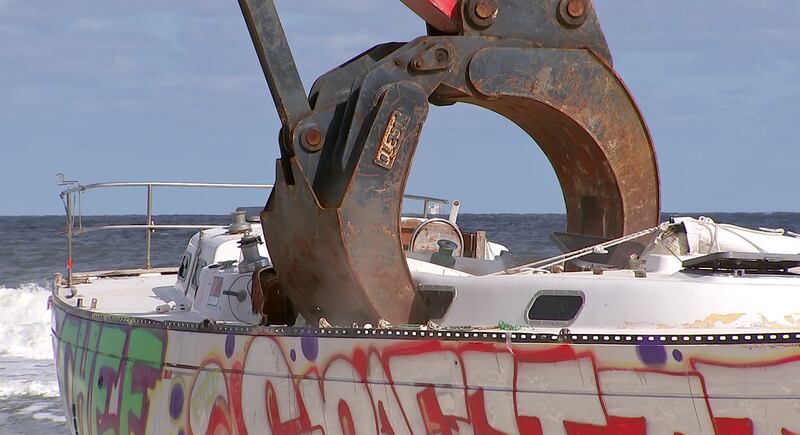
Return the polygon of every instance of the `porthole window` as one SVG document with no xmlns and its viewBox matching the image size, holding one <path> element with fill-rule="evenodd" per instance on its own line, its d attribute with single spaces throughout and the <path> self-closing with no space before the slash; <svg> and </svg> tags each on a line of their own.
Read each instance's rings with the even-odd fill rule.
<svg viewBox="0 0 800 435">
<path fill-rule="evenodd" d="M 566 290 L 544 290 L 536 293 L 528 309 L 527 318 L 530 323 L 539 325 L 560 326 L 565 326 L 574 320 L 583 306 L 585 298 L 583 292 Z"/>
</svg>

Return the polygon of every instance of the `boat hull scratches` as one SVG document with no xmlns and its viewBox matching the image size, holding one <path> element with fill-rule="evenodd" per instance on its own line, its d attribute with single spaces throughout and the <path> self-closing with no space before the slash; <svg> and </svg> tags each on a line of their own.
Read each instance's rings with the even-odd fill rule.
<svg viewBox="0 0 800 435">
<path fill-rule="evenodd" d="M 53 341 L 60 387 L 68 424 L 80 434 L 123 433 L 193 434 L 380 433 L 672 434 L 711 433 L 739 434 L 800 432 L 800 343 L 764 343 L 690 344 L 657 340 L 628 344 L 523 343 L 479 337 L 425 337 L 413 339 L 404 335 L 352 338 L 323 333 L 292 334 L 186 331 L 98 320 L 55 299 L 53 305 Z"/>
</svg>

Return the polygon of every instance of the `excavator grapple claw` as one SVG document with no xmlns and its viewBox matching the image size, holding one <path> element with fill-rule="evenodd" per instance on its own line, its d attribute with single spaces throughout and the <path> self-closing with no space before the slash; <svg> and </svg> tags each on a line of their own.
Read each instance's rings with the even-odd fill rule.
<svg viewBox="0 0 800 435">
<path fill-rule="evenodd" d="M 267 242 L 281 288 L 308 322 L 314 323 L 323 317 L 334 324 L 425 322 L 400 241 L 400 213 L 405 185 L 429 105 L 474 104 L 503 115 L 528 133 L 550 160 L 565 195 L 568 232 L 614 238 L 656 225 L 659 217 L 659 177 L 653 145 L 646 125 L 630 93 L 613 68 L 611 56 L 590 0 L 402 0 L 428 23 L 429 34 L 404 44 L 381 44 L 321 76 L 305 97 L 272 0 L 239 0 L 283 125 L 280 140 L 281 158 L 277 166 L 275 187 L 262 215 Z"/>
</svg>

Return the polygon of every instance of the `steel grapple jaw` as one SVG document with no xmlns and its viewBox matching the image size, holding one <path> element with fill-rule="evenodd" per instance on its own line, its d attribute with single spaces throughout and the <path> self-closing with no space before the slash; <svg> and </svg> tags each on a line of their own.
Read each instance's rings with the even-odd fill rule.
<svg viewBox="0 0 800 435">
<path fill-rule="evenodd" d="M 569 232 L 610 237 L 616 237 L 656 225 L 659 213 L 659 181 L 655 154 L 647 127 L 627 88 L 614 71 L 609 51 L 590 0 L 402 0 L 428 23 L 429 34 L 403 44 L 396 43 L 379 45 L 321 76 L 306 96 L 271 0 L 239 0 L 283 125 L 280 137 L 281 157 L 277 164 L 275 187 L 262 216 L 267 242 L 282 289 L 308 322 L 324 317 L 336 325 L 386 320 L 393 323 L 426 322 L 400 242 L 400 215 L 403 192 L 429 104 L 446 105 L 461 102 L 481 106 L 505 116 L 529 134 L 551 161 L 564 194 Z"/>
</svg>

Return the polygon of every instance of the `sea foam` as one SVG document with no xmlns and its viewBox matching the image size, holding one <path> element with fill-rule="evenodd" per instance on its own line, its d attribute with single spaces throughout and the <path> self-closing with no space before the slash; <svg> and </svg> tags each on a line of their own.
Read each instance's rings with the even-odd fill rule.
<svg viewBox="0 0 800 435">
<path fill-rule="evenodd" d="M 11 380 L 3 380 L 0 384 L 0 399 L 5 398 L 24 396 L 55 397 L 59 397 L 59 392 L 57 380 L 42 379 L 41 381 L 34 381 L 19 379 L 13 379 Z"/>
<path fill-rule="evenodd" d="M 0 337 L 0 356 L 16 358 L 39 360 L 53 359 L 53 354 L 50 325 L 50 314 L 48 310 L 47 303 L 50 292 L 46 289 L 36 284 L 25 284 L 15 288 L 8 288 L 0 286 Z"/>
</svg>

